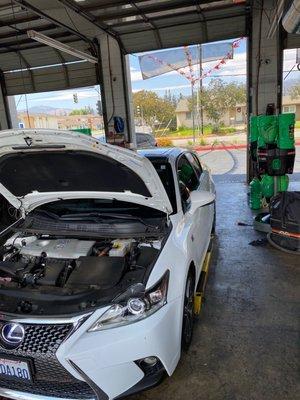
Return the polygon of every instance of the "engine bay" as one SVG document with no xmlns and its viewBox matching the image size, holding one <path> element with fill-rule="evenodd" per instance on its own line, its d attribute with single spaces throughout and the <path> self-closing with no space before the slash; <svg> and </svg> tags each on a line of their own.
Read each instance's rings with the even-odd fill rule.
<svg viewBox="0 0 300 400">
<path fill-rule="evenodd" d="M 58 238 L 47 235 L 30 235 L 18 232 L 7 240 L 1 248 L 0 259 L 0 306 L 3 311 L 14 313 L 57 315 L 76 312 L 91 308 L 111 301 L 130 286 L 143 282 L 145 277 L 154 263 L 161 249 L 162 241 L 158 239 L 114 239 L 92 240 L 68 238 Z"/>
</svg>

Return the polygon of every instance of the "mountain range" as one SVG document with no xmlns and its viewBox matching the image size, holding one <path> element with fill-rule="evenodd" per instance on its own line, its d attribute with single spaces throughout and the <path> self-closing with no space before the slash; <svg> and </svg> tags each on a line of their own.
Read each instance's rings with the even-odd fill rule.
<svg viewBox="0 0 300 400">
<path fill-rule="evenodd" d="M 66 108 L 58 108 L 49 106 L 41 105 L 40 106 L 36 106 L 30 107 L 28 111 L 29 111 L 30 114 L 44 114 L 61 116 L 68 115 L 72 112 L 72 109 Z M 27 111 L 25 110 L 18 110 L 19 113 L 23 113 Z"/>
</svg>

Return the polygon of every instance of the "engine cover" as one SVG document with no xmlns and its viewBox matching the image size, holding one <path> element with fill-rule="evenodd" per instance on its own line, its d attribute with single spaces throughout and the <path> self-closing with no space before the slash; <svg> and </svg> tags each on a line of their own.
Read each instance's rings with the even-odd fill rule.
<svg viewBox="0 0 300 400">
<path fill-rule="evenodd" d="M 82 256 L 87 256 L 90 254 L 91 250 L 95 243 L 95 241 L 89 241 L 74 239 L 37 239 L 37 240 L 21 248 L 20 253 L 25 256 L 39 257 L 44 251 L 48 258 L 71 259 L 76 259 Z"/>
</svg>

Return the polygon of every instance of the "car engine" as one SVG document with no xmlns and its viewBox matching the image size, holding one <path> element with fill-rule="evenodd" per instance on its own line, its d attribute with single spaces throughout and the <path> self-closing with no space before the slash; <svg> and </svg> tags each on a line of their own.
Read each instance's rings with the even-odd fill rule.
<svg viewBox="0 0 300 400">
<path fill-rule="evenodd" d="M 17 233 L 4 244 L 0 258 L 0 286 L 25 288 L 32 287 L 52 287 L 65 289 L 67 294 L 87 290 L 91 288 L 108 289 L 117 285 L 125 274 L 138 268 L 146 268 L 159 251 L 160 242 L 143 242 L 132 239 L 120 239 L 96 242 L 98 241 L 68 238 L 53 238 L 45 236 L 24 236 Z"/>
</svg>

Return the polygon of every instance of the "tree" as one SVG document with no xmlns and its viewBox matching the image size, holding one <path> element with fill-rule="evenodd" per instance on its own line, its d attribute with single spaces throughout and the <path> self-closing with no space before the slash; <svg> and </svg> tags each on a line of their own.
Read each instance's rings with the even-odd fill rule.
<svg viewBox="0 0 300 400">
<path fill-rule="evenodd" d="M 246 102 L 246 90 L 245 85 L 241 84 L 233 83 L 227 83 L 219 79 L 212 79 L 209 84 L 208 87 L 204 87 L 202 93 L 200 93 L 200 101 L 202 102 L 204 111 L 205 111 L 208 117 L 213 123 L 216 129 L 219 125 L 223 115 L 228 108 L 234 108 L 237 104 Z M 194 95 L 194 99 L 190 98 L 189 100 L 190 110 L 192 111 L 194 105 L 194 111 L 196 107 L 195 103 L 196 100 Z"/>
<path fill-rule="evenodd" d="M 85 107 L 80 109 L 75 109 L 71 111 L 69 115 L 71 116 L 74 115 L 85 115 L 94 114 L 94 111 L 92 107 L 88 106 Z"/>
<path fill-rule="evenodd" d="M 296 99 L 300 97 L 300 81 L 299 81 L 289 89 L 289 93 L 291 97 L 291 99 Z"/>
<path fill-rule="evenodd" d="M 153 129 L 159 124 L 163 125 L 167 125 L 171 119 L 175 118 L 175 106 L 172 101 L 171 101 L 166 98 L 168 95 L 163 98 L 159 97 L 155 92 L 151 91 L 142 90 L 133 94 L 134 109 L 135 117 L 142 117 L 147 124 Z"/>
</svg>

